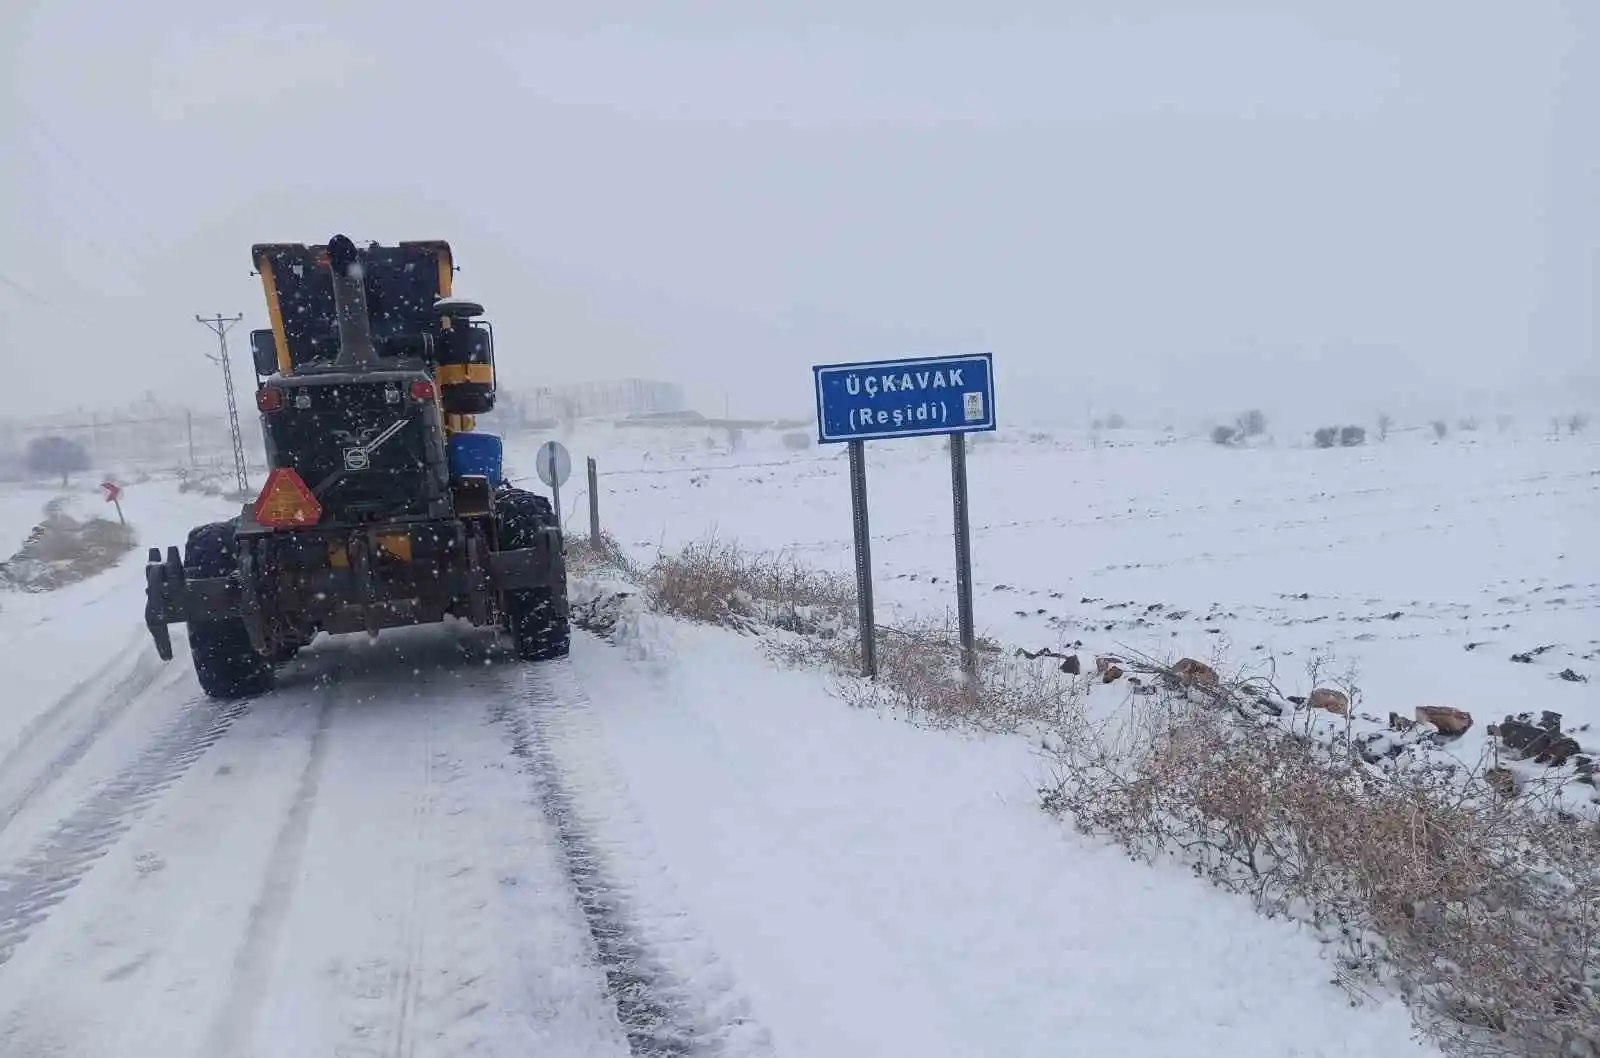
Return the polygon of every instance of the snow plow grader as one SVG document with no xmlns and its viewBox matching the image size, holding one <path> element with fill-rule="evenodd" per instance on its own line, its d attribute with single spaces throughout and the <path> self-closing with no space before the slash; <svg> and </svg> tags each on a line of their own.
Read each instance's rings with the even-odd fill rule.
<svg viewBox="0 0 1600 1058">
<path fill-rule="evenodd" d="M 322 245 L 258 243 L 251 251 L 263 285 L 271 327 L 250 334 L 269 475 L 257 498 L 232 519 L 192 528 L 183 548 L 149 549 L 145 620 L 163 661 L 174 656 L 169 625 L 184 623 L 199 684 L 213 698 L 236 698 L 269 690 L 278 667 L 321 633 L 340 635 L 458 619 L 508 632 L 517 658 L 550 660 L 567 654 L 570 637 L 562 531 L 549 501 L 503 480 L 500 438 L 476 431 L 475 416 L 492 410 L 495 398 L 493 333 L 479 304 L 452 296 L 453 259 L 447 242 L 432 241 L 360 248 L 342 234 Z"/>
</svg>

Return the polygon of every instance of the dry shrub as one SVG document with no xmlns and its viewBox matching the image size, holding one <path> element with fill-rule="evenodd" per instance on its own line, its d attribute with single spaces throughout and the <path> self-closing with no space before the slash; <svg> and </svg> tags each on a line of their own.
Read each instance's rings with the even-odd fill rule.
<svg viewBox="0 0 1600 1058">
<path fill-rule="evenodd" d="M 1037 662 L 1000 658 L 998 644 L 980 639 L 977 671 L 970 681 L 960 669 L 959 634 L 948 624 L 921 622 L 902 628 L 877 627 L 878 679 L 862 680 L 855 586 L 852 576 L 810 568 L 790 555 L 753 552 L 713 537 L 657 559 L 642 569 L 628 560 L 610 538 L 598 553 L 583 542 L 569 542 L 569 567 L 583 571 L 612 570 L 643 587 L 652 609 L 669 615 L 749 633 L 767 633 L 767 653 L 788 665 L 821 665 L 837 675 L 841 697 L 853 705 L 890 709 L 938 726 L 961 724 L 989 730 L 1012 730 L 1029 721 L 1059 726 L 1077 698 L 1077 684 L 1060 672 L 1055 659 Z"/>
<path fill-rule="evenodd" d="M 643 580 L 643 571 L 614 537 L 602 532 L 599 548 L 595 547 L 587 535 L 565 538 L 565 557 L 568 570 L 581 575 L 613 574 L 635 582 Z"/>
<path fill-rule="evenodd" d="M 854 615 L 855 595 L 853 580 L 845 575 L 811 569 L 790 556 L 747 551 L 735 543 L 710 538 L 687 546 L 677 553 L 661 555 L 648 567 L 633 570 L 633 579 L 644 588 L 654 609 L 669 615 L 749 632 L 765 625 L 802 633 L 829 636 Z"/>
<path fill-rule="evenodd" d="M 1201 695 L 1171 689 L 1097 726 L 1074 716 L 1057 744 L 1058 784 L 1042 792 L 1046 809 L 1071 816 L 1080 830 L 1112 837 L 1138 858 L 1175 855 L 1220 886 L 1251 895 L 1268 914 L 1286 913 L 1313 924 L 1340 949 L 1340 978 L 1354 990 L 1363 979 L 1393 983 L 1411 1001 L 1424 1030 L 1460 1053 L 1568 1057 L 1600 1054 L 1600 829 L 1525 796 L 1510 803 L 1489 791 L 1478 771 L 1448 761 L 1368 763 L 1345 740 L 1314 737 L 1260 708 L 1263 695 L 1241 695 L 1236 687 Z"/>
<path fill-rule="evenodd" d="M 183 467 L 177 469 L 179 482 L 178 491 L 185 494 L 195 492 L 214 497 L 221 497 L 223 493 L 223 478 L 219 471 L 199 471 Z"/>
<path fill-rule="evenodd" d="M 62 512 L 59 500 L 47 506 L 46 519 L 34 529 L 22 547 L 0 566 L 0 583 L 23 591 L 38 592 L 54 590 L 86 579 L 112 567 L 137 544 L 137 538 L 130 526 L 95 517 L 81 523 Z"/>
<path fill-rule="evenodd" d="M 1013 731 L 1027 724 L 1061 725 L 1078 707 L 1080 683 L 1061 672 L 1056 659 L 1003 658 L 998 643 L 979 639 L 976 670 L 970 677 L 961 670 L 959 631 L 944 622 L 918 621 L 903 628 L 878 627 L 875 639 L 878 679 L 862 678 L 860 634 L 836 637 L 821 657 L 839 678 L 841 697 L 854 706 L 886 709 L 934 726 L 966 726 L 988 731 Z"/>
<path fill-rule="evenodd" d="M 659 558 L 648 571 L 647 580 L 652 602 L 662 611 L 672 615 L 706 623 L 738 626 L 755 617 L 756 596 L 749 589 L 755 576 L 750 559 L 735 546 L 710 541 L 686 547 L 681 553 Z"/>
</svg>

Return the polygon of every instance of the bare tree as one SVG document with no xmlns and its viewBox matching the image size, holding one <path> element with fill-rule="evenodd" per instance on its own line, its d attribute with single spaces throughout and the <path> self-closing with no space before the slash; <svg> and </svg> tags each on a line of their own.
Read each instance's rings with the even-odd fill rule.
<svg viewBox="0 0 1600 1058">
<path fill-rule="evenodd" d="M 59 475 L 63 486 L 67 486 L 71 474 L 87 470 L 90 465 L 89 453 L 79 442 L 57 434 L 47 434 L 36 438 L 29 444 L 26 454 L 27 469 L 36 474 Z"/>
<path fill-rule="evenodd" d="M 1386 441 L 1393 424 L 1392 416 L 1386 412 L 1381 412 L 1377 418 L 1377 427 L 1378 437 L 1380 441 Z"/>
</svg>

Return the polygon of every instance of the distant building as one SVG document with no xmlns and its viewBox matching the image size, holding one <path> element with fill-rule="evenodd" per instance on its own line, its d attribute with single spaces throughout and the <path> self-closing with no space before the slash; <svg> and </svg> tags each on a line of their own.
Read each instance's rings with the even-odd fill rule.
<svg viewBox="0 0 1600 1058">
<path fill-rule="evenodd" d="M 501 409 L 523 420 L 567 419 L 602 416 L 619 416 L 644 413 L 668 413 L 688 410 L 681 384 L 641 379 L 623 379 L 543 387 L 504 394 L 500 402 Z"/>
</svg>

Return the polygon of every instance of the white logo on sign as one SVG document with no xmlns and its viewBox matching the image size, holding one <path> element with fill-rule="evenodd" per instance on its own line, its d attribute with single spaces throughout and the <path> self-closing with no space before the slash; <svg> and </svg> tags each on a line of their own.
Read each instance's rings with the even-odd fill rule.
<svg viewBox="0 0 1600 1058">
<path fill-rule="evenodd" d="M 980 392 L 968 392 L 963 395 L 964 405 L 964 417 L 967 422 L 981 421 L 985 418 L 984 407 L 984 394 Z"/>
<path fill-rule="evenodd" d="M 365 439 L 372 433 L 373 429 L 363 430 L 359 439 L 363 442 L 344 450 L 344 464 L 349 471 L 369 469 L 371 455 L 374 451 L 400 432 L 407 423 L 407 419 L 400 419 L 391 424 L 369 440 Z M 359 440 L 356 436 L 347 431 L 335 431 L 336 435 L 353 440 Z"/>
</svg>

